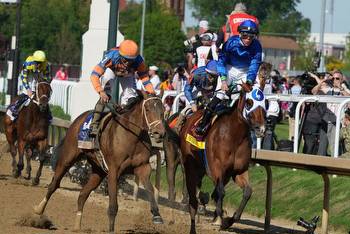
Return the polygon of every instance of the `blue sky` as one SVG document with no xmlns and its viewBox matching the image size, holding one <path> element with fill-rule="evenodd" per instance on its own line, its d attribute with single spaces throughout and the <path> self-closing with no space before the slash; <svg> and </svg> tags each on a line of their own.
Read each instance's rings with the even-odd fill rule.
<svg viewBox="0 0 350 234">
<path fill-rule="evenodd" d="M 350 0 L 333 0 L 334 2 L 333 27 L 333 33 L 350 33 Z M 321 5 L 323 0 L 301 0 L 301 3 L 297 5 L 297 10 L 301 12 L 305 17 L 310 19 L 312 24 L 311 27 L 311 32 L 319 32 L 320 30 L 321 9 Z M 192 25 L 196 25 L 197 21 L 191 17 L 191 12 L 186 9 L 185 16 L 185 23 L 187 27 Z M 326 21 L 325 32 L 331 32 L 331 15 L 328 13 L 326 15 Z M 326 12 L 330 11 L 330 6 L 331 0 L 326 0 Z M 241 1 L 244 2 L 244 0 Z"/>
</svg>

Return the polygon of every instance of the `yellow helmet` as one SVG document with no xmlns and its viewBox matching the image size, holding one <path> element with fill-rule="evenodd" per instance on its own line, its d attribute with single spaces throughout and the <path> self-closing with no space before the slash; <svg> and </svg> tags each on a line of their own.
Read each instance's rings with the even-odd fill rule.
<svg viewBox="0 0 350 234">
<path fill-rule="evenodd" d="M 136 43 L 132 40 L 125 40 L 120 44 L 119 49 L 119 54 L 128 59 L 133 59 L 137 57 L 138 53 L 138 47 Z"/>
<path fill-rule="evenodd" d="M 33 57 L 34 61 L 41 62 L 42 62 L 46 61 L 46 57 L 45 52 L 42 51 L 42 50 L 38 50 L 34 52 Z"/>
</svg>

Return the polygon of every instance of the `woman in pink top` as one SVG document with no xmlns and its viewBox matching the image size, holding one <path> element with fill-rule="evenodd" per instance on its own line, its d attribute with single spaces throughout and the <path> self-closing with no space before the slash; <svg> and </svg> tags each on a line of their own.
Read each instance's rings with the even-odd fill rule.
<svg viewBox="0 0 350 234">
<path fill-rule="evenodd" d="M 62 80 L 68 80 L 68 76 L 66 72 L 67 71 L 65 71 L 63 66 L 61 66 L 59 70 L 56 72 L 55 79 Z"/>
</svg>

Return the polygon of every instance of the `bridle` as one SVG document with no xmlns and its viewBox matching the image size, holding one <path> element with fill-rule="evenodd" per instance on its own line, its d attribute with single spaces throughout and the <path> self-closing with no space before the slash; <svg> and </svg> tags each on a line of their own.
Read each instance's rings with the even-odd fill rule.
<svg viewBox="0 0 350 234">
<path fill-rule="evenodd" d="M 46 98 L 50 99 L 51 93 L 52 92 L 51 87 L 49 82 L 43 81 L 38 83 L 37 82 L 35 94 L 35 99 L 32 99 L 33 102 L 38 105 L 40 104 L 40 101 L 41 99 L 46 97 Z M 39 97 L 38 94 L 39 96 L 38 88 L 40 84 L 44 84 L 49 86 L 50 88 L 50 94 L 48 95 L 44 94 Z"/>
<path fill-rule="evenodd" d="M 144 117 L 145 118 L 148 130 L 150 130 L 155 127 L 159 125 L 161 122 L 161 120 L 156 120 L 152 122 L 149 122 L 146 111 L 145 110 L 145 105 L 148 101 L 153 100 L 157 100 L 161 101 L 162 100 L 158 97 L 151 97 L 144 100 L 143 99 L 142 108 L 142 114 Z"/>
</svg>

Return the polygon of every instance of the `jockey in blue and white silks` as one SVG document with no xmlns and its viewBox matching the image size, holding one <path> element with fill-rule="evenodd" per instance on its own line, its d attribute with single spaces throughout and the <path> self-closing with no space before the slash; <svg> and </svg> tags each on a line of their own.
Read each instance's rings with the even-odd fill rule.
<svg viewBox="0 0 350 234">
<path fill-rule="evenodd" d="M 219 55 L 218 66 L 218 71 L 220 78 L 218 79 L 215 96 L 206 108 L 201 121 L 198 125 L 196 129 L 197 134 L 202 135 L 205 131 L 205 127 L 210 120 L 212 114 L 219 102 L 224 99 L 226 91 L 228 91 L 230 87 L 235 89 L 237 84 L 248 83 L 252 86 L 254 84 L 262 58 L 262 48 L 260 43 L 257 38 L 258 30 L 258 26 L 253 21 L 247 20 L 242 22 L 238 28 L 240 35 L 230 37 L 227 42 L 223 46 L 223 48 Z"/>
<path fill-rule="evenodd" d="M 186 83 L 184 87 L 184 91 L 186 99 L 190 105 L 186 105 L 186 106 L 180 113 L 176 126 L 178 128 L 180 128 L 183 122 L 184 118 L 187 114 L 190 109 L 194 112 L 198 111 L 197 110 L 197 104 L 195 100 L 199 92 L 200 92 L 203 98 L 209 100 L 213 96 L 216 86 L 218 76 L 217 69 L 217 61 L 211 60 L 204 66 L 199 67 L 192 72 L 190 79 Z"/>
</svg>

